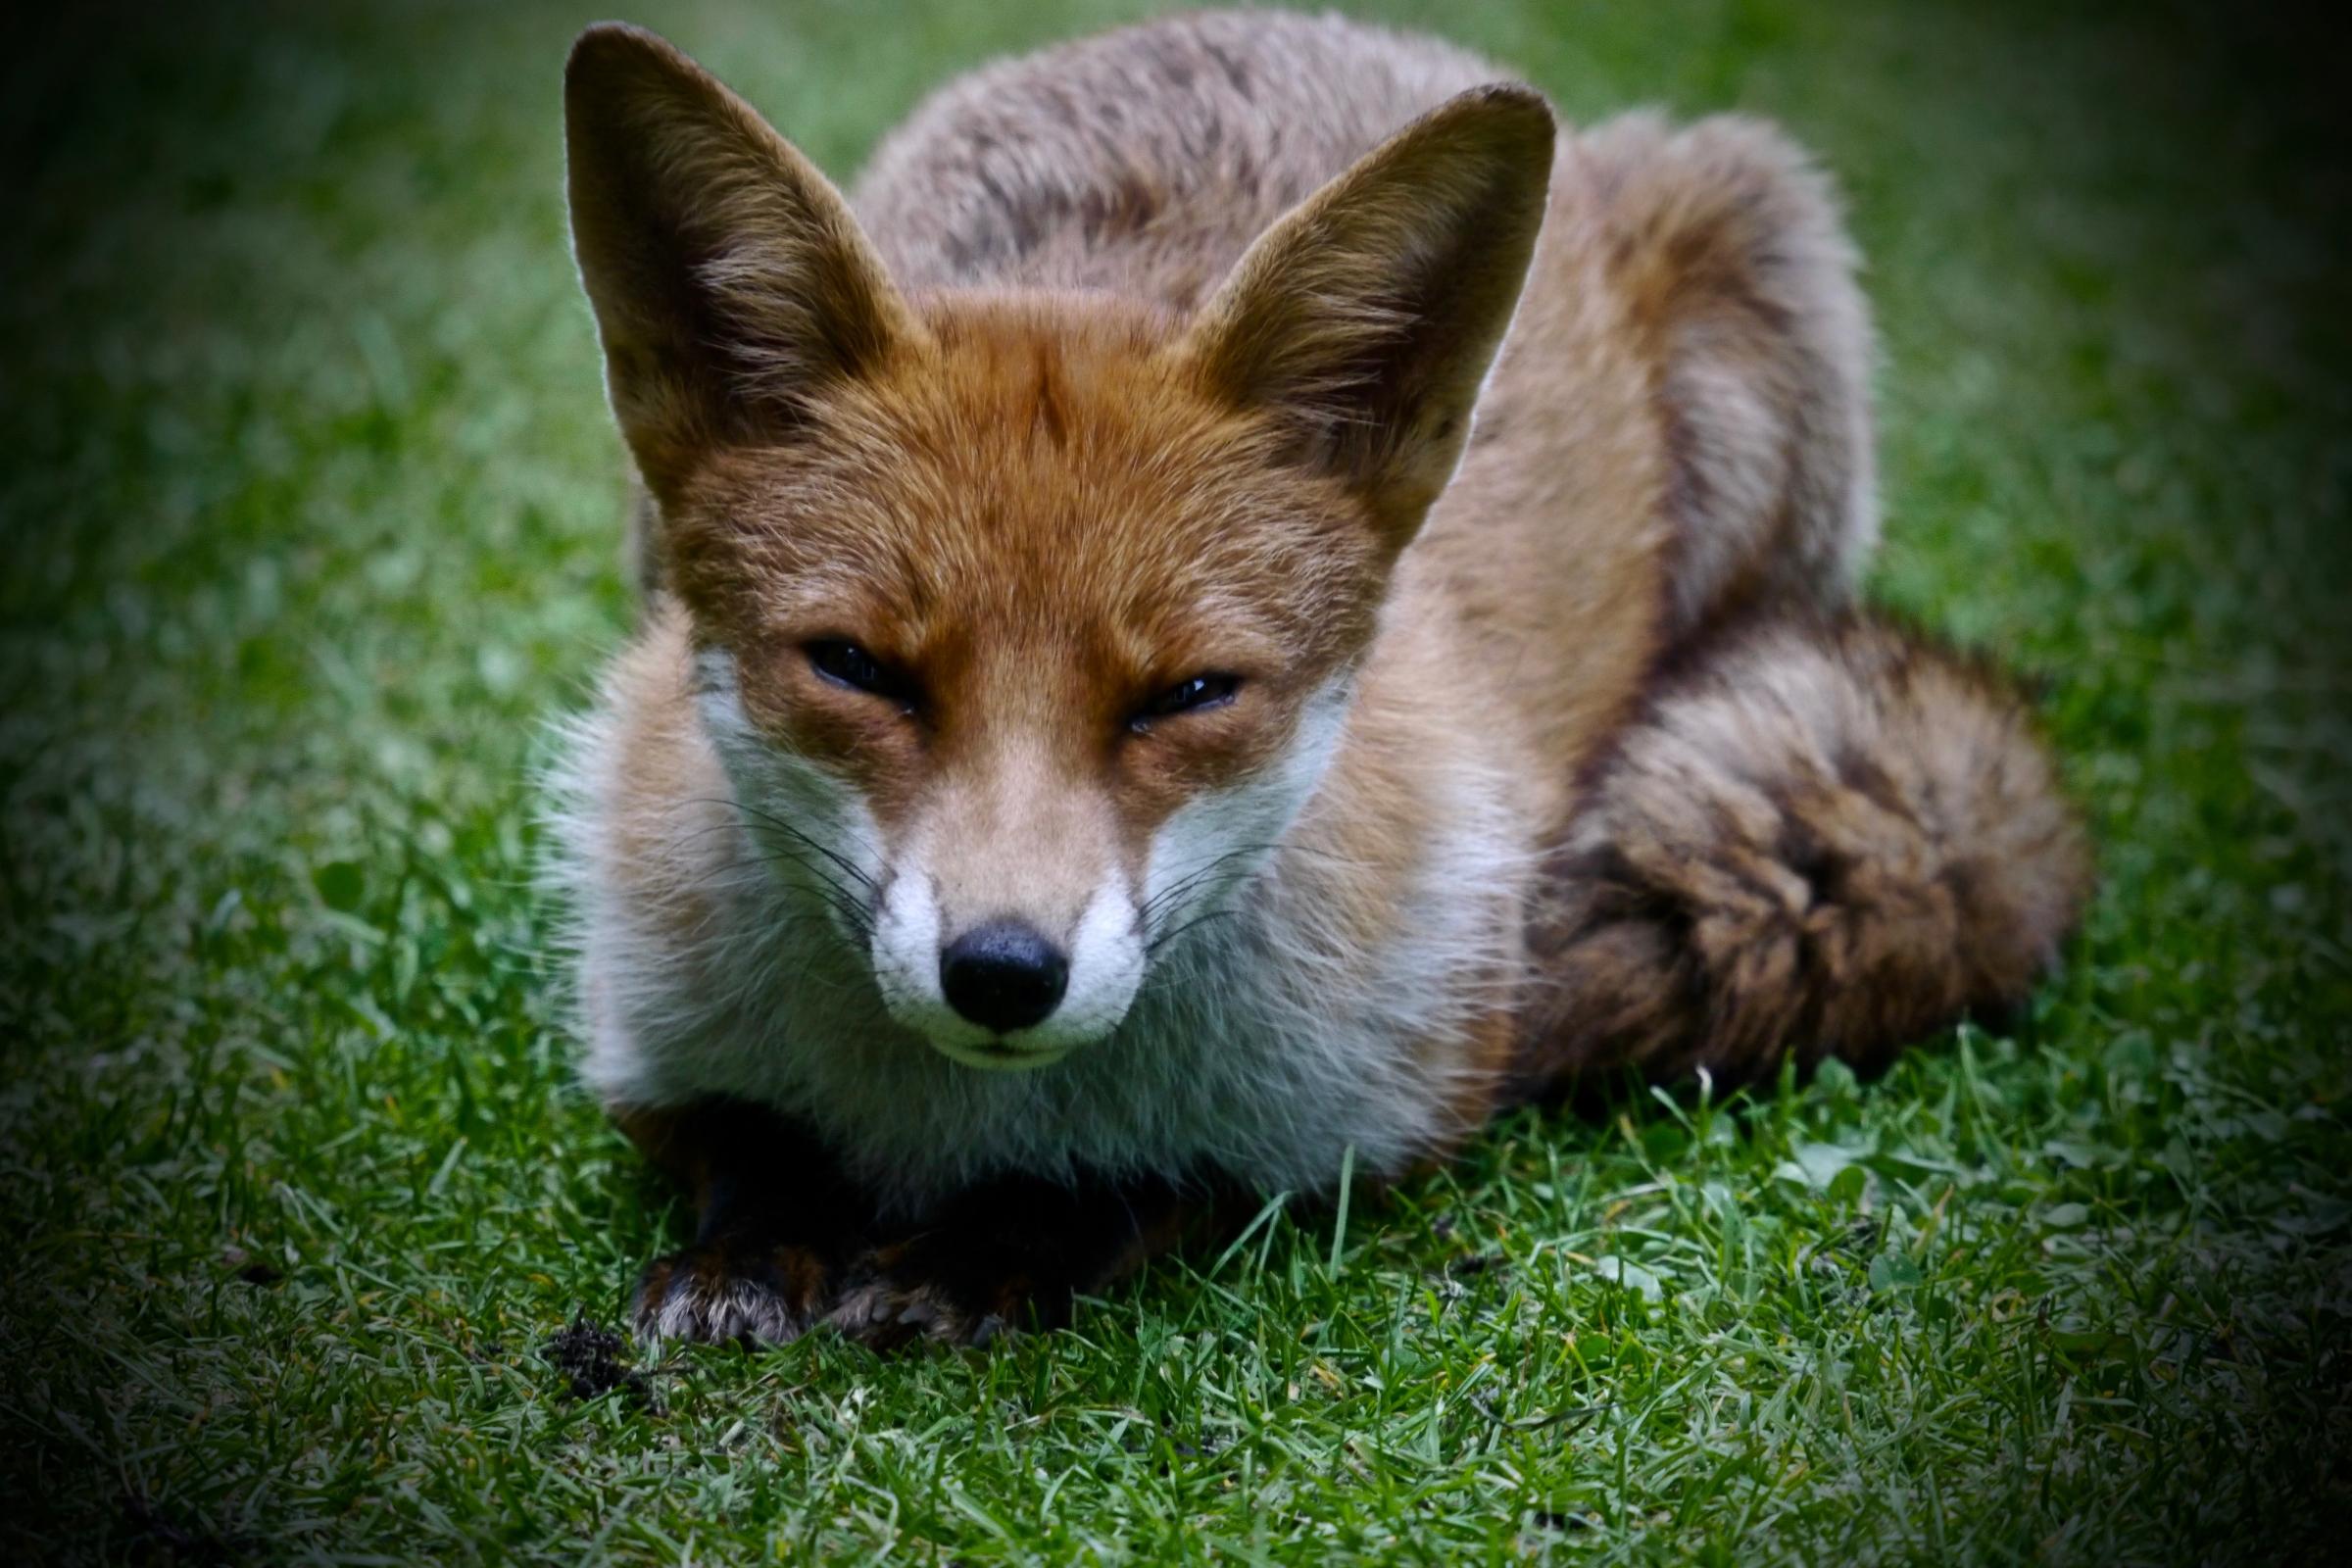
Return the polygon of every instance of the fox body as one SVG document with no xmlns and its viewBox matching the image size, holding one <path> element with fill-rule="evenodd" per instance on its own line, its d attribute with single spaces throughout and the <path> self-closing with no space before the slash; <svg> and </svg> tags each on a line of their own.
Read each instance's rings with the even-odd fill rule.
<svg viewBox="0 0 2352 1568">
<path fill-rule="evenodd" d="M 986 69 L 943 89 L 884 143 L 847 199 L 738 99 L 660 39 L 604 25 L 576 44 L 565 82 L 573 234 L 618 420 L 643 481 L 647 618 L 566 741 L 556 873 L 575 917 L 590 1085 L 703 1209 L 695 1245 L 649 1269 L 636 1307 L 646 1333 L 783 1339 L 823 1318 L 868 1338 L 969 1337 L 1042 1320 L 1166 1240 L 1200 1195 L 1230 1187 L 1327 1193 L 1347 1168 L 1385 1177 L 1447 1152 L 1502 1104 L 1626 1068 L 1748 1076 L 1794 1053 L 1870 1061 L 1967 1009 L 2015 1004 L 2069 929 L 2085 880 L 2078 836 L 2020 706 L 1991 675 L 1864 617 L 1848 601 L 1875 535 L 1866 317 L 1825 181 L 1768 127 L 1725 119 L 1675 130 L 1645 116 L 1564 133 L 1536 93 L 1450 46 L 1327 18 L 1215 13 L 1151 24 Z"/>
</svg>

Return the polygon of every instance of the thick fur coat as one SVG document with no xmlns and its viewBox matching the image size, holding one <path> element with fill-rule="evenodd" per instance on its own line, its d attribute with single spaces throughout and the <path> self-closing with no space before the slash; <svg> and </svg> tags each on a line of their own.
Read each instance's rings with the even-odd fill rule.
<svg viewBox="0 0 2352 1568">
<path fill-rule="evenodd" d="M 1725 118 L 1677 128 L 1644 115 L 1570 132 L 1506 73 L 1448 46 L 1342 21 L 1261 13 L 1182 17 L 986 68 L 944 88 L 884 142 L 850 199 L 683 55 L 631 28 L 593 28 L 575 48 L 565 87 L 574 236 L 619 422 L 645 485 L 646 621 L 565 746 L 556 877 L 575 918 L 589 1083 L 705 1210 L 696 1245 L 648 1271 L 637 1318 L 653 1334 L 786 1338 L 823 1317 L 867 1338 L 968 1337 L 1042 1320 L 1171 1236 L 1193 1196 L 1227 1187 L 1328 1193 L 1344 1168 L 1390 1176 L 1452 1150 L 1502 1104 L 1627 1072 L 1750 1078 L 1789 1055 L 1872 1064 L 1966 1012 L 2017 1005 L 2074 923 L 2088 875 L 2082 841 L 2025 708 L 1999 676 L 1859 611 L 1852 586 L 1876 538 L 1867 315 L 1827 181 L 1770 126 Z M 1030 946 L 1004 985 L 1052 982 L 1042 1017 L 956 982 L 957 954 L 1009 932 Z"/>
</svg>

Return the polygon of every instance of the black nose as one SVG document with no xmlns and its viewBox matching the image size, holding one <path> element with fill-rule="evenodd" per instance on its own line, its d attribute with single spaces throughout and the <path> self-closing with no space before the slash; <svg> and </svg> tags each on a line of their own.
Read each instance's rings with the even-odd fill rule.
<svg viewBox="0 0 2352 1568">
<path fill-rule="evenodd" d="M 1052 1014 L 1064 994 L 1069 967 L 1063 954 L 1040 934 L 1019 921 L 1004 920 L 981 925 L 957 938 L 943 952 L 941 977 L 946 999 L 960 1015 L 993 1031 L 1008 1032 L 1037 1024 Z"/>
</svg>

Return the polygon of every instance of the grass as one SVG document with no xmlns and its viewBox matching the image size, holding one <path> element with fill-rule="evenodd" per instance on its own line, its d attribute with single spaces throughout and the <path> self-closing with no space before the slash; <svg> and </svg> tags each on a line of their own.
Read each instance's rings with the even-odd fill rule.
<svg viewBox="0 0 2352 1568">
<path fill-rule="evenodd" d="M 84 16 L 13 54 L 0 103 L 13 241 L 0 260 L 0 508 L 11 560 L 0 581 L 0 1536 L 13 1559 L 674 1562 L 890 1554 L 906 1560 L 2278 1560 L 2321 1553 L 2348 1494 L 2352 727 L 2345 721 L 2346 298 L 2318 217 L 2341 198 L 2322 39 L 2216 29 L 2188 11 L 1456 0 L 1445 29 L 1519 64 L 1580 119 L 1642 100 L 1784 117 L 1843 178 L 1882 315 L 1888 536 L 1874 594 L 2044 676 L 2051 723 L 2102 843 L 2103 890 L 2074 957 L 2015 1039 L 1964 1029 L 1864 1089 L 1839 1073 L 1737 1100 L 1639 1102 L 1602 1124 L 1515 1116 L 1456 1168 L 1338 1214 L 1270 1214 L 1229 1254 L 1179 1259 L 1085 1311 L 1078 1329 L 997 1350 L 882 1360 L 822 1337 L 771 1353 L 685 1350 L 584 1401 L 538 1348 L 575 1318 L 615 1322 L 623 1282 L 682 1222 L 565 1075 L 573 1046 L 530 876 L 534 739 L 622 633 L 621 467 L 563 241 L 555 74 L 578 15 L 548 7 L 289 8 L 190 19 Z M 1136 8 L 1043 0 L 1019 8 L 923 6 L 884 24 L 846 4 L 643 7 L 839 172 L 943 73 Z"/>
</svg>

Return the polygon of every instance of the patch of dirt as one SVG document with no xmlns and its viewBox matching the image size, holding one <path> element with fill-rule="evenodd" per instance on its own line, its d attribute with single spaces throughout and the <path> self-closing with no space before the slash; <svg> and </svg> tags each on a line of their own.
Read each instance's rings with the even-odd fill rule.
<svg viewBox="0 0 2352 1568">
<path fill-rule="evenodd" d="M 650 1399 L 650 1386 L 644 1373 L 631 1367 L 620 1358 L 624 1343 L 619 1335 L 593 1323 L 583 1313 L 541 1345 L 539 1354 L 566 1378 L 569 1397 L 581 1400 L 595 1399 L 618 1390 L 639 1400 Z"/>
<path fill-rule="evenodd" d="M 243 1248 L 232 1245 L 224 1250 L 222 1260 L 237 1279 L 249 1284 L 265 1287 L 280 1283 L 285 1277 L 282 1271 L 267 1261 L 255 1258 Z"/>
</svg>

